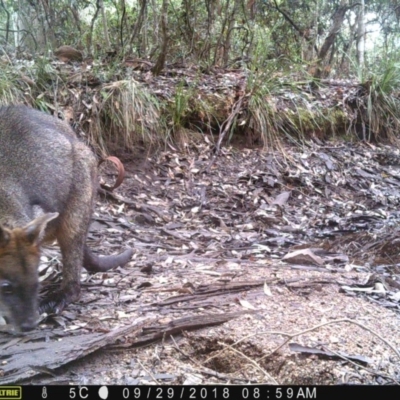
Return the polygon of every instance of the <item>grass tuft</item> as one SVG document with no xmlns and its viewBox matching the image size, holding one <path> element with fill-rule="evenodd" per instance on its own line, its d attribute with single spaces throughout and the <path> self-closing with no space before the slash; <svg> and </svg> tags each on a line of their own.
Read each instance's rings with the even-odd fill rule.
<svg viewBox="0 0 400 400">
<path fill-rule="evenodd" d="M 89 141 L 93 144 L 97 144 L 98 149 L 103 154 L 107 154 L 109 150 L 108 146 L 133 150 L 136 144 L 153 145 L 165 140 L 163 133 L 166 130 L 160 129 L 160 105 L 157 99 L 133 79 L 118 81 L 103 86 L 100 92 L 102 99 L 93 98 L 91 117 L 88 131 Z"/>
</svg>

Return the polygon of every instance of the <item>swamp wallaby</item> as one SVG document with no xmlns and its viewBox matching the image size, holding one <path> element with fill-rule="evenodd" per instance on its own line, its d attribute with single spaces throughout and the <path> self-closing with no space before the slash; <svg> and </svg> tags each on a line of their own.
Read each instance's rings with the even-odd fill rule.
<svg viewBox="0 0 400 400">
<path fill-rule="evenodd" d="M 119 255 L 100 257 L 93 254 L 85 244 L 95 196 L 98 187 L 96 158 L 90 149 L 78 139 L 73 131 L 65 122 L 39 111 L 23 106 L 0 107 L 0 314 L 19 331 L 28 331 L 35 328 L 38 315 L 37 311 L 60 312 L 68 303 L 78 300 L 80 291 L 80 273 L 82 265 L 89 271 L 105 271 L 114 267 L 123 265 L 129 261 L 132 255 L 132 250 L 128 249 Z M 38 268 L 40 257 L 40 245 L 45 242 L 52 242 L 55 238 L 58 242 L 61 249 L 63 264 L 63 278 L 60 292 L 38 305 Z"/>
</svg>

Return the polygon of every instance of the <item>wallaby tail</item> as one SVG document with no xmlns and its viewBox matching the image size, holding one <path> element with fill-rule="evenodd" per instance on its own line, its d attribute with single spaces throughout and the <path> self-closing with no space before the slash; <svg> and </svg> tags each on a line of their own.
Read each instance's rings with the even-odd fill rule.
<svg viewBox="0 0 400 400">
<path fill-rule="evenodd" d="M 131 258 L 133 254 L 133 250 L 129 248 L 121 253 L 116 255 L 106 256 L 98 256 L 92 253 L 92 252 L 85 244 L 84 255 L 84 262 L 83 266 L 90 272 L 103 272 L 118 266 L 122 266 L 126 264 Z"/>
</svg>

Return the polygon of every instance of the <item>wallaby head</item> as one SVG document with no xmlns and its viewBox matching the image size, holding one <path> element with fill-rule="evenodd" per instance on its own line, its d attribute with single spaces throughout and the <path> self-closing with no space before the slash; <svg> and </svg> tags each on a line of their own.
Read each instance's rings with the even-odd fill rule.
<svg viewBox="0 0 400 400">
<path fill-rule="evenodd" d="M 7 321 L 13 325 L 17 331 L 28 331 L 34 329 L 36 325 L 38 317 L 38 267 L 40 259 L 40 247 L 44 234 L 45 229 L 48 223 L 59 215 L 58 213 L 46 213 L 35 219 L 25 226 L 21 228 L 9 229 L 0 225 L 0 315 L 4 316 Z"/>
</svg>

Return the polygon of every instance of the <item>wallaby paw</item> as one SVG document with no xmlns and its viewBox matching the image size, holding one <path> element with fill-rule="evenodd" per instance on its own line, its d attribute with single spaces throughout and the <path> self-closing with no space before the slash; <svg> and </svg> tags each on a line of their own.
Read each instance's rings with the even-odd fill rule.
<svg viewBox="0 0 400 400">
<path fill-rule="evenodd" d="M 60 314 L 68 303 L 66 300 L 65 296 L 55 295 L 54 295 L 42 300 L 39 305 L 39 314 L 41 314 L 45 313 L 49 315 L 52 314 Z"/>
<path fill-rule="evenodd" d="M 60 291 L 56 293 L 51 294 L 40 301 L 39 306 L 39 313 L 41 314 L 45 313 L 49 314 L 59 314 L 63 311 L 66 306 L 75 301 L 79 299 L 80 290 L 79 286 L 72 285 L 72 286 Z"/>
</svg>

